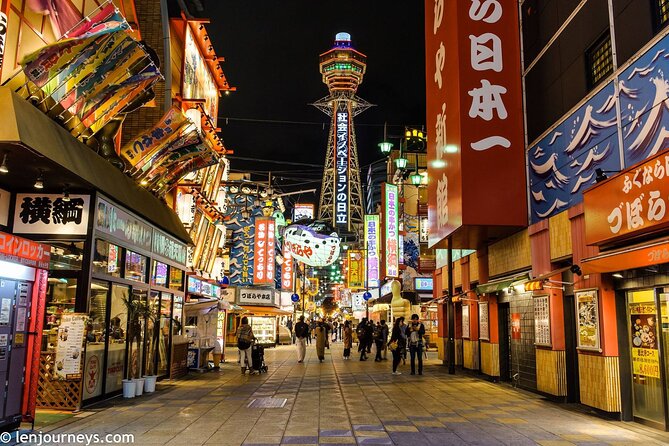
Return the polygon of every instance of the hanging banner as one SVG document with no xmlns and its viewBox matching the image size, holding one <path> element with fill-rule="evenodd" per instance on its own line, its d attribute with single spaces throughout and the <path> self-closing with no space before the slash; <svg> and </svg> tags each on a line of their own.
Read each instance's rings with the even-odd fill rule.
<svg viewBox="0 0 669 446">
<path fill-rule="evenodd" d="M 385 277 L 399 277 L 399 233 L 398 210 L 398 190 L 397 186 L 385 182 L 383 185 L 384 204 L 385 242 Z"/>
<path fill-rule="evenodd" d="M 172 136 L 177 134 L 181 126 L 186 122 L 186 118 L 179 108 L 174 107 L 169 110 L 153 128 L 139 135 L 125 145 L 121 150 L 122 157 L 133 167 L 145 157 L 150 156 L 156 151 Z"/>
<path fill-rule="evenodd" d="M 288 244 L 284 243 L 282 252 L 284 261 L 282 265 L 281 288 L 286 291 L 292 291 L 294 283 L 293 278 L 293 258 L 290 249 L 288 248 Z"/>
<path fill-rule="evenodd" d="M 347 265 L 348 269 L 347 274 L 347 284 L 349 289 L 365 288 L 365 260 L 364 251 L 356 250 L 350 250 L 348 253 L 348 261 Z"/>
<path fill-rule="evenodd" d="M 262 218 L 256 217 L 255 222 L 254 262 L 254 270 L 253 283 L 256 285 L 274 285 L 275 242 L 274 224 L 274 218 Z"/>
<path fill-rule="evenodd" d="M 365 215 L 365 245 L 368 257 L 367 264 L 368 272 L 367 270 L 368 288 L 375 288 L 380 286 L 380 278 L 379 239 L 379 234 L 380 220 L 378 215 Z"/>
<path fill-rule="evenodd" d="M 526 200 L 517 199 L 526 195 L 524 139 L 522 101 L 518 0 L 435 1 L 425 0 L 426 108 L 427 127 L 435 136 L 428 139 L 428 188 L 429 246 L 433 247 L 462 226 L 492 226 L 523 227 L 527 224 Z M 465 208 L 463 203 L 476 203 Z"/>
<path fill-rule="evenodd" d="M 349 219 L 349 186 L 348 182 L 349 176 L 349 127 L 350 117 L 347 102 L 342 101 L 339 104 L 333 117 L 336 127 L 335 164 L 336 168 L 335 191 L 335 221 L 337 225 L 347 226 Z"/>
</svg>

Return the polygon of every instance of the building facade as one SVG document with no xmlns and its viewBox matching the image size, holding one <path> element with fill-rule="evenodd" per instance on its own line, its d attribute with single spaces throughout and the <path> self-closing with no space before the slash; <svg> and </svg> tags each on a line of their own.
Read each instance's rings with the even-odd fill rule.
<svg viewBox="0 0 669 446">
<path fill-rule="evenodd" d="M 524 147 L 526 174 L 527 227 L 508 235 L 458 242 L 459 227 L 450 233 L 453 247 L 477 250 L 453 262 L 452 271 L 442 263 L 435 275 L 435 296 L 444 302 L 439 311 L 444 321 L 452 310 L 454 357 L 448 356 L 449 330 L 440 323 L 441 348 L 446 359 L 464 367 L 564 401 L 578 402 L 626 420 L 636 420 L 665 430 L 668 425 L 666 381 L 669 363 L 663 352 L 667 347 L 664 287 L 664 206 L 663 183 L 667 143 L 664 107 L 668 89 L 664 77 L 667 49 L 667 1 L 584 1 L 560 1 L 486 2 L 497 6 L 458 12 L 460 21 L 486 19 L 494 25 L 498 8 L 516 15 L 520 23 L 522 47 L 511 59 L 521 69 L 518 78 L 523 88 Z M 434 7 L 425 12 L 428 25 L 437 21 Z M 428 80 L 434 74 L 428 62 Z"/>
</svg>

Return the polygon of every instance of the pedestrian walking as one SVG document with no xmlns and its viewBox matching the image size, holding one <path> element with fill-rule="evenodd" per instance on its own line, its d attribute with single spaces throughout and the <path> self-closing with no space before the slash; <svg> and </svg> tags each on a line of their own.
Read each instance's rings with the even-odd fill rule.
<svg viewBox="0 0 669 446">
<path fill-rule="evenodd" d="M 382 332 L 382 337 L 383 341 L 382 348 L 382 360 L 387 360 L 388 339 L 389 333 L 389 327 L 386 322 L 385 320 L 381 320 Z"/>
<path fill-rule="evenodd" d="M 402 357 L 402 352 L 406 347 L 406 338 L 403 331 L 404 317 L 400 317 L 395 320 L 391 334 L 389 345 L 393 357 L 392 366 L 392 375 L 398 375 L 402 374 L 397 369 Z"/>
<path fill-rule="evenodd" d="M 356 331 L 358 338 L 358 350 L 360 353 L 360 361 L 366 361 L 367 359 L 366 355 L 367 349 L 367 328 L 368 322 L 365 316 L 358 325 Z"/>
<path fill-rule="evenodd" d="M 423 366 L 423 337 L 425 333 L 425 326 L 420 322 L 418 314 L 412 314 L 410 323 L 407 330 L 408 336 L 411 365 L 411 375 L 415 374 L 415 368 L 416 356 L 418 363 L 418 374 L 422 376 Z"/>
<path fill-rule="evenodd" d="M 344 349 L 343 358 L 349 361 L 350 357 L 350 353 L 352 346 L 353 336 L 353 332 L 350 321 L 346 320 L 344 324 L 343 333 L 343 339 Z"/>
<path fill-rule="evenodd" d="M 316 340 L 316 349 L 319 360 L 322 363 L 325 357 L 325 349 L 327 337 L 327 334 L 324 322 L 320 320 L 317 325 L 315 330 Z"/>
<path fill-rule="evenodd" d="M 286 328 L 288 328 L 291 338 L 291 342 L 294 343 L 295 343 L 295 335 L 293 331 L 293 322 L 291 318 L 288 318 L 287 322 L 286 323 Z"/>
<path fill-rule="evenodd" d="M 332 342 L 337 342 L 338 338 L 337 335 L 338 331 L 338 327 L 339 323 L 335 320 L 332 324 L 333 328 L 332 333 Z"/>
<path fill-rule="evenodd" d="M 365 328 L 366 350 L 366 351 L 369 355 L 371 353 L 371 349 L 373 342 L 373 337 L 375 326 L 375 325 L 374 321 L 369 320 Z"/>
<path fill-rule="evenodd" d="M 376 351 L 375 362 L 379 362 L 386 358 L 383 357 L 384 350 L 387 345 L 388 332 L 388 328 L 385 320 L 381 320 L 379 324 L 375 325 L 374 332 L 374 342 L 376 347 Z"/>
<path fill-rule="evenodd" d="M 300 316 L 298 321 L 295 325 L 296 346 L 297 348 L 298 363 L 302 363 L 304 360 L 306 352 L 306 342 L 309 330 L 308 325 L 304 321 L 304 316 Z"/>
<path fill-rule="evenodd" d="M 254 372 L 251 367 L 252 363 L 251 348 L 255 338 L 251 327 L 248 322 L 248 318 L 245 316 L 241 318 L 241 323 L 236 332 L 237 344 L 240 353 L 241 373 L 245 374 L 247 367 L 253 375 Z"/>
</svg>

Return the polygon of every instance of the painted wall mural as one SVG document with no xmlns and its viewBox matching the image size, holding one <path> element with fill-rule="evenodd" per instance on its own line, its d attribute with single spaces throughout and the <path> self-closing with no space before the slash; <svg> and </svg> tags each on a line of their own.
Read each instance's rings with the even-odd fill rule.
<svg viewBox="0 0 669 446">
<path fill-rule="evenodd" d="M 607 171 L 618 171 L 631 166 L 667 148 L 669 143 L 669 80 L 665 79 L 665 73 L 669 73 L 669 36 L 665 36 L 625 70 L 617 74 L 620 95 L 616 95 L 614 80 L 610 82 L 573 113 L 565 118 L 527 151 L 530 185 L 531 224 L 547 218 L 581 202 L 583 191 L 595 182 L 597 168 Z M 620 122 L 617 117 L 618 104 L 620 108 Z M 622 138 L 622 151 L 619 142 Z"/>
</svg>

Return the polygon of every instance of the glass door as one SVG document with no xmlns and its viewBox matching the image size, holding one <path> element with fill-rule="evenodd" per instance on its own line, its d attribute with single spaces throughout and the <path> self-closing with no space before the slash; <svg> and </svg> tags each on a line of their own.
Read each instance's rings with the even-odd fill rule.
<svg viewBox="0 0 669 446">
<path fill-rule="evenodd" d="M 152 315 L 157 317 L 146 319 L 146 337 L 147 341 L 146 345 L 145 362 L 145 374 L 151 376 L 156 375 L 156 346 L 158 342 L 159 330 L 160 293 L 156 291 L 152 291 L 148 301 L 148 309 Z"/>
<path fill-rule="evenodd" d="M 172 317 L 172 294 L 163 292 L 160 302 L 160 324 L 158 334 L 158 350 L 157 354 L 158 360 L 157 374 L 160 376 L 166 376 L 168 373 L 168 369 L 170 358 L 170 325 Z"/>
<path fill-rule="evenodd" d="M 665 422 L 664 397 L 661 372 L 662 354 L 660 346 L 660 333 L 658 329 L 658 310 L 656 303 L 654 289 L 627 292 L 628 328 L 631 344 L 633 411 L 635 417 L 663 426 Z"/>
<path fill-rule="evenodd" d="M 89 300 L 89 320 L 86 332 L 86 345 L 83 390 L 83 401 L 101 396 L 103 391 L 103 385 L 105 365 L 105 349 L 110 334 L 108 329 L 109 325 L 107 313 L 109 284 L 106 282 L 94 280 L 91 285 Z"/>
<path fill-rule="evenodd" d="M 107 350 L 105 394 L 120 391 L 122 388 L 122 381 L 124 377 L 126 353 L 126 342 L 128 322 L 128 317 L 127 304 L 130 293 L 129 287 L 124 285 L 111 284 L 111 300 L 109 308 L 109 326 L 107 332 Z"/>
<path fill-rule="evenodd" d="M 140 378 L 143 372 L 144 344 L 145 327 L 146 323 L 145 314 L 143 310 L 147 305 L 148 291 L 144 289 L 133 288 L 131 300 L 133 307 L 137 310 L 129 317 L 128 324 L 128 369 L 130 378 Z"/>
</svg>

